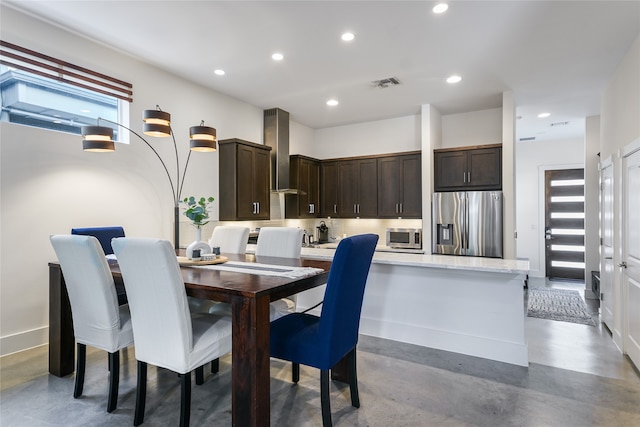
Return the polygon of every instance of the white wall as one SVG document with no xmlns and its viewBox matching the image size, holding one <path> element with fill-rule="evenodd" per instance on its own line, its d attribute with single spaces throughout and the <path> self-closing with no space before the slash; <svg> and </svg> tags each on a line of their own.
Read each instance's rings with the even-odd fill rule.
<svg viewBox="0 0 640 427">
<path fill-rule="evenodd" d="M 152 236 L 172 239 L 172 200 L 167 179 L 160 164 L 148 148 L 133 136 L 130 145 L 119 145 L 113 154 L 83 153 L 80 136 L 1 122 L 0 225 L 2 233 L 0 239 L 0 351 L 4 354 L 44 343 L 48 341 L 48 262 L 56 259 L 47 237 L 52 233 L 68 233 L 73 226 L 123 225 L 127 234 L 134 236 Z M 141 134 L 142 110 L 155 108 L 156 103 L 172 114 L 172 125 L 177 137 L 181 162 L 185 161 L 188 150 L 188 128 L 205 120 L 205 124 L 216 127 L 219 139 L 235 137 L 262 142 L 262 110 L 183 80 L 133 59 L 33 19 L 3 6 L 0 24 L 2 39 L 133 83 L 134 101 L 131 105 L 131 127 Z M 193 153 L 182 195 L 212 195 L 218 199 L 218 153 Z M 174 163 L 170 138 L 149 138 L 171 168 Z M 181 241 L 187 243 L 193 239 L 193 229 L 185 221 Z"/>
<path fill-rule="evenodd" d="M 403 117 L 321 129 L 316 130 L 313 150 L 306 154 L 315 158 L 324 159 L 368 155 L 401 152 L 420 150 L 420 115 L 412 115 Z"/>
<path fill-rule="evenodd" d="M 584 156 L 584 140 L 578 139 L 555 141 L 526 141 L 518 142 L 516 148 L 516 210 L 518 229 L 518 235 L 516 251 L 517 258 L 529 258 L 530 266 L 530 275 L 534 277 L 545 277 L 544 242 L 544 171 L 553 169 L 582 168 Z"/>
<path fill-rule="evenodd" d="M 585 124 L 585 148 L 584 152 L 585 158 L 584 162 L 585 166 L 585 284 L 586 288 L 585 292 L 585 296 L 591 299 L 599 298 L 591 292 L 592 281 L 591 272 L 600 270 L 599 265 L 599 231 L 600 227 L 599 220 L 600 203 L 599 196 L 599 185 L 600 177 L 599 164 L 600 158 L 598 154 L 600 150 L 600 116 L 586 117 Z"/>
<path fill-rule="evenodd" d="M 600 143 L 601 159 L 612 158 L 614 171 L 614 244 L 613 265 L 617 265 L 622 262 L 622 239 L 621 208 L 622 204 L 621 187 L 622 149 L 640 138 L 640 32 L 626 55 L 616 70 L 605 90 L 602 99 L 600 129 Z M 614 297 L 614 324 L 612 329 L 615 343 L 624 351 L 625 345 L 623 339 L 625 332 L 626 322 L 624 317 L 625 291 L 622 287 L 622 273 L 620 268 L 614 268 L 614 276 L 612 281 Z M 629 309 L 639 311 L 640 307 L 633 307 Z"/>
<path fill-rule="evenodd" d="M 502 143 L 502 108 L 490 109 L 456 114 L 442 115 L 442 146 L 432 148 L 453 148 L 457 147 L 481 145 Z"/>
</svg>

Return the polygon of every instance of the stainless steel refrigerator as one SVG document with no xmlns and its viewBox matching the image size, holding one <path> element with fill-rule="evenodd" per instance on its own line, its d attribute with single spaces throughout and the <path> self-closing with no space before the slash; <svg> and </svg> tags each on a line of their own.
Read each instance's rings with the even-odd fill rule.
<svg viewBox="0 0 640 427">
<path fill-rule="evenodd" d="M 432 239 L 432 254 L 442 254 L 502 258 L 503 254 L 503 197 L 501 191 L 476 191 L 474 192 L 449 192 L 437 193 L 433 194 L 432 214 L 433 222 Z"/>
</svg>

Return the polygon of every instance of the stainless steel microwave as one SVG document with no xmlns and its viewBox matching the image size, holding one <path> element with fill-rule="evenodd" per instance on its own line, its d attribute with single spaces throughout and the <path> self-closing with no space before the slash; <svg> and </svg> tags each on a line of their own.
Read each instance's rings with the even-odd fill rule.
<svg viewBox="0 0 640 427">
<path fill-rule="evenodd" d="M 386 228 L 386 246 L 393 248 L 420 249 L 422 248 L 422 229 L 418 228 Z"/>
</svg>

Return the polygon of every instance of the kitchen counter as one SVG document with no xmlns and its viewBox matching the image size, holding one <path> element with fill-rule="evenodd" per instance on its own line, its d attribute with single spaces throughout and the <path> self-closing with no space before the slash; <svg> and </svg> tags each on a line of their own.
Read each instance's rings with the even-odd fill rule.
<svg viewBox="0 0 640 427">
<path fill-rule="evenodd" d="M 374 255 L 368 278 L 362 310 L 360 328 L 360 334 L 374 336 L 528 367 L 528 351 L 525 336 L 524 283 L 529 270 L 529 261 L 413 253 L 386 252 L 384 245 Z M 298 294 L 297 309 L 301 311 L 313 306 L 323 298 L 324 290 L 324 286 Z M 336 249 L 325 247 L 303 247 L 301 257 L 309 259 L 332 260 Z M 255 245 L 248 245 L 247 252 L 255 252 Z M 310 313 L 319 314 L 321 309 L 314 309 Z"/>
<path fill-rule="evenodd" d="M 362 311 L 360 332 L 364 334 L 522 366 L 528 366 L 528 351 L 525 335 L 524 283 L 529 269 L 527 261 L 440 255 L 376 252 L 369 274 Z M 298 298 L 300 308 L 312 306 L 315 299 Z M 305 258 L 314 256 L 305 250 Z"/>
<path fill-rule="evenodd" d="M 525 260 L 510 260 L 506 259 L 471 257 L 431 254 L 427 254 L 422 250 L 400 249 L 390 248 L 386 246 L 378 245 L 372 263 L 377 264 L 386 264 L 423 267 L 492 272 L 529 274 L 529 262 Z M 329 260 L 333 258 L 338 243 L 320 244 L 316 247 L 303 247 L 301 253 L 302 258 L 324 260 Z M 247 253 L 255 253 L 255 245 L 251 244 L 247 246 Z"/>
</svg>

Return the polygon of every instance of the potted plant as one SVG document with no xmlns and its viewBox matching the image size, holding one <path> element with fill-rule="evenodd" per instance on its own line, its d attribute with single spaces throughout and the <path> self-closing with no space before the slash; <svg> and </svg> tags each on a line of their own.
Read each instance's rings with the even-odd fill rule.
<svg viewBox="0 0 640 427">
<path fill-rule="evenodd" d="M 184 215 L 191 220 L 192 224 L 196 227 L 196 240 L 189 245 L 186 250 L 188 258 L 192 259 L 193 249 L 200 249 L 201 254 L 207 254 L 212 252 L 211 248 L 207 243 L 202 241 L 201 231 L 203 226 L 209 223 L 209 209 L 214 202 L 214 198 L 210 196 L 207 198 L 203 197 L 197 198 L 193 196 L 190 196 L 183 199 L 182 202 L 186 207 Z"/>
</svg>

